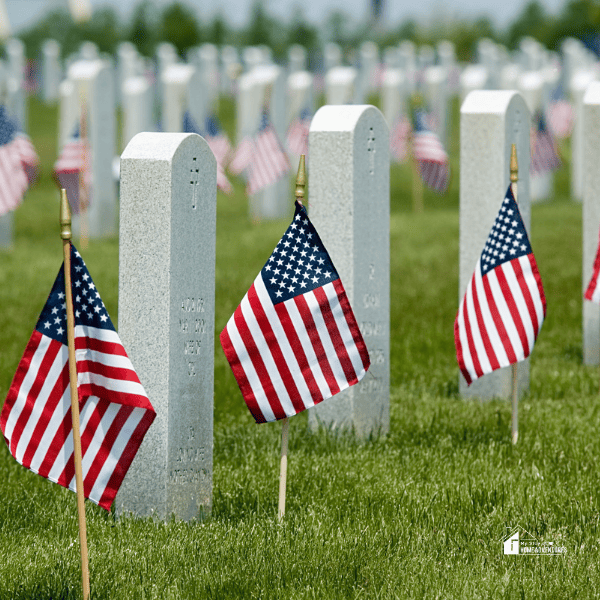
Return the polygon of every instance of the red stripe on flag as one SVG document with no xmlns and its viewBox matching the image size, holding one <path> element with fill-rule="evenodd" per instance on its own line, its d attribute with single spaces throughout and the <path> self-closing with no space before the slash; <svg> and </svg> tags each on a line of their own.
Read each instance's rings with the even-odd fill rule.
<svg viewBox="0 0 600 600">
<path fill-rule="evenodd" d="M 533 332 L 534 340 L 539 329 L 539 325 L 534 303 L 529 289 L 526 283 L 524 274 L 523 273 L 521 265 L 518 259 L 511 262 L 525 302 L 528 310 L 529 315 L 533 328 Z"/>
<path fill-rule="evenodd" d="M 233 345 L 226 326 L 220 334 L 221 344 L 244 399 L 252 415 L 257 423 L 264 423 L 266 420 L 258 404 L 252 387 L 249 382 Z"/>
<path fill-rule="evenodd" d="M 522 345 L 525 358 L 529 355 L 530 351 L 526 333 L 519 311 L 514 299 L 512 291 L 501 268 L 495 269 L 495 270 L 495 271 L 501 291 L 509 309 L 513 323 L 516 329 Z M 519 259 L 514 259 L 508 263 L 504 263 L 508 266 L 512 266 L 515 261 Z"/>
<path fill-rule="evenodd" d="M 488 305 L 498 332 L 500 340 L 505 350 L 510 365 L 518 361 L 511 343 L 499 311 L 487 277 L 483 277 L 482 279 L 486 296 L 488 301 Z"/>
<path fill-rule="evenodd" d="M 477 291 L 476 280 L 474 277 L 472 292 L 472 297 L 478 328 L 485 351 L 487 357 L 493 370 L 497 370 L 500 366 L 489 337 L 487 329 L 482 312 Z"/>
<path fill-rule="evenodd" d="M 303 295 L 299 295 L 294 298 L 295 303 L 297 307 L 312 345 L 314 349 L 316 357 L 332 395 L 339 393 L 340 389 L 332 370 L 326 353 L 321 341 L 309 307 Z"/>
</svg>

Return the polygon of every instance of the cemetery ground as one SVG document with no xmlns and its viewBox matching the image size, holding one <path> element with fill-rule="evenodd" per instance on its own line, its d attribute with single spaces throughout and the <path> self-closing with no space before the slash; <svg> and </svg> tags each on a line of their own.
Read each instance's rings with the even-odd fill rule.
<svg viewBox="0 0 600 600">
<path fill-rule="evenodd" d="M 261 598 L 592 598 L 600 594 L 598 469 L 600 461 L 599 369 L 581 365 L 581 205 L 570 201 L 567 167 L 557 173 L 555 198 L 532 207 L 532 243 L 545 289 L 549 311 L 531 359 L 531 388 L 520 403 L 520 439 L 515 447 L 510 442 L 510 402 L 460 400 L 453 334 L 458 296 L 458 140 L 455 134 L 451 149 L 453 179 L 448 197 L 425 193 L 425 213 L 413 214 L 411 206 L 411 173 L 408 166 L 391 167 L 391 419 L 389 435 L 359 441 L 350 436 L 309 430 L 306 412 L 291 419 L 286 518 L 276 521 L 281 424 L 254 425 L 217 340 L 215 347 L 215 428 L 212 514 L 194 523 L 122 518 L 86 502 L 92 599 Z M 0 443 L 0 598 L 79 598 L 81 584 L 75 495 L 20 467 Z M 0 395 L 4 397 L 62 260 L 58 223 L 58 195 L 50 174 L 56 149 L 56 110 L 30 100 L 30 130 L 42 164 L 41 178 L 16 213 L 14 251 L 0 256 Z M 234 196 L 218 195 L 215 333 L 217 337 L 287 226 L 287 221 L 249 223 L 242 182 L 237 180 Z M 114 322 L 118 328 L 118 241 L 92 241 L 82 254 Z M 504 556 L 501 539 L 517 525 L 542 541 L 566 547 L 564 556 Z M 222 111 L 226 126 L 233 111 Z M 456 109 L 453 132 L 459 128 Z"/>
</svg>

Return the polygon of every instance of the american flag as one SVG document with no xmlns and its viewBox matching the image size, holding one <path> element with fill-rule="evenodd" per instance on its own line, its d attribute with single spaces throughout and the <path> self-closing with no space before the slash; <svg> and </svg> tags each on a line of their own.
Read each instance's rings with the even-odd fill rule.
<svg viewBox="0 0 600 600">
<path fill-rule="evenodd" d="M 228 162 L 232 148 L 229 139 L 220 125 L 216 115 L 212 114 L 207 117 L 205 123 L 205 138 L 214 155 L 223 168 L 225 168 Z"/>
<path fill-rule="evenodd" d="M 299 155 L 308 155 L 308 138 L 312 116 L 310 112 L 307 108 L 304 108 L 296 119 L 293 120 L 288 129 L 286 137 L 286 144 L 288 149 L 292 154 Z"/>
<path fill-rule="evenodd" d="M 523 360 L 529 356 L 542 325 L 546 312 L 545 295 L 535 259 L 529 241 L 511 186 L 510 185 L 492 228 L 458 311 L 454 326 L 455 342 L 458 364 L 468 384 L 485 374 Z"/>
<path fill-rule="evenodd" d="M 428 117 L 424 111 L 420 110 L 415 111 L 415 123 L 413 139 L 413 153 L 421 176 L 424 182 L 431 188 L 437 192 L 442 193 L 447 189 L 449 178 L 449 166 L 448 157 L 438 136 L 428 128 L 426 122 Z"/>
<path fill-rule="evenodd" d="M 532 128 L 530 134 L 531 174 L 538 175 L 555 170 L 560 167 L 561 163 L 555 141 L 552 135 L 548 130 L 546 126 L 546 122 L 542 112 L 538 112 L 534 117 L 535 124 Z"/>
<path fill-rule="evenodd" d="M 585 293 L 584 298 L 593 302 L 600 304 L 600 285 L 599 287 L 598 282 L 600 271 L 600 239 L 597 251 L 593 268 L 593 273 Z"/>
<path fill-rule="evenodd" d="M 368 352 L 338 274 L 304 207 L 297 202 L 293 221 L 220 335 L 221 343 L 250 412 L 258 423 L 286 418 L 313 406 L 360 381 L 370 366 Z"/>
<path fill-rule="evenodd" d="M 406 161 L 408 154 L 408 145 L 411 132 L 411 125 L 406 115 L 400 114 L 393 125 L 390 135 L 390 148 L 392 155 L 398 163 Z"/>
<path fill-rule="evenodd" d="M 231 172 L 237 175 L 240 174 L 248 168 L 252 160 L 252 156 L 254 151 L 254 144 L 252 138 L 246 135 L 239 143 L 236 149 L 228 167 Z"/>
<path fill-rule="evenodd" d="M 259 129 L 251 141 L 253 145 L 250 162 L 248 166 L 248 172 L 247 194 L 252 195 L 271 185 L 284 176 L 290 169 L 290 164 L 277 136 L 276 132 L 270 121 L 266 110 L 264 110 L 261 119 Z"/>
<path fill-rule="evenodd" d="M 573 108 L 570 102 L 565 98 L 562 86 L 558 86 L 554 91 L 547 109 L 547 118 L 550 131 L 559 139 L 567 138 L 571 133 L 573 126 Z"/>
<path fill-rule="evenodd" d="M 185 111 L 183 121 L 183 131 L 186 133 L 195 133 L 204 137 L 215 157 L 217 164 L 217 186 L 228 195 L 234 190 L 225 173 L 224 166 L 224 161 L 230 150 L 230 145 L 228 139 L 223 133 L 219 133 L 218 125 L 216 119 L 209 117 L 206 122 L 208 127 L 210 122 L 212 134 L 208 131 L 202 132 L 194 119 L 190 113 Z"/>
<path fill-rule="evenodd" d="M 155 412 L 130 362 L 80 254 L 71 245 L 71 270 L 75 319 L 75 341 L 78 379 L 84 496 L 108 510 L 147 430 L 155 417 Z M 11 454 L 24 467 L 75 492 L 75 479 L 69 379 L 64 268 L 63 264 L 16 371 L 0 416 L 0 426 Z"/>
<path fill-rule="evenodd" d="M 23 165 L 20 143 L 16 125 L 8 115 L 5 107 L 0 104 L 0 215 L 4 215 L 17 207 L 21 202 L 28 187 L 27 175 Z"/>
<path fill-rule="evenodd" d="M 77 215 L 80 211 L 80 195 L 86 194 L 86 203 L 90 202 L 91 176 L 89 150 L 85 141 L 80 134 L 79 124 L 76 124 L 73 133 L 64 145 L 57 160 L 54 165 L 54 177 L 59 188 L 65 188 L 72 213 Z"/>
<path fill-rule="evenodd" d="M 19 131 L 16 136 L 14 142 L 20 157 L 21 162 L 26 174 L 29 186 L 33 185 L 37 178 L 39 167 L 39 158 L 31 140 L 26 134 L 21 131 Z"/>
</svg>

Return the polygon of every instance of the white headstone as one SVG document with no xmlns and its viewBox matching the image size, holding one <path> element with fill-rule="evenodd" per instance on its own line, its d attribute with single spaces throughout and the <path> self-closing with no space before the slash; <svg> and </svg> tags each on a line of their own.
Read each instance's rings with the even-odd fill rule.
<svg viewBox="0 0 600 600">
<path fill-rule="evenodd" d="M 510 164 L 511 144 L 516 144 L 519 171 L 518 190 L 518 204 L 526 229 L 530 235 L 530 202 L 529 179 L 530 147 L 530 114 L 524 99 L 515 91 L 492 91 L 484 90 L 469 93 L 461 108 L 460 147 L 459 280 L 459 302 L 461 301 L 503 200 L 510 182 Z M 486 375 L 467 386 L 463 377 L 459 373 L 459 389 L 463 396 L 487 399 L 495 397 L 510 398 L 512 391 L 512 378 L 511 367 L 506 367 Z M 518 395 L 529 388 L 529 360 L 517 363 Z"/>
<path fill-rule="evenodd" d="M 370 94 L 376 90 L 376 76 L 379 65 L 379 50 L 377 45 L 373 42 L 366 42 L 362 44 L 359 51 L 359 62 L 357 76 L 355 84 L 355 103 L 360 104 L 364 103 L 368 98 Z"/>
<path fill-rule="evenodd" d="M 79 51 L 79 57 L 81 60 L 92 61 L 99 59 L 99 51 L 98 46 L 94 43 L 90 41 L 86 41 L 81 44 Z"/>
<path fill-rule="evenodd" d="M 342 65 L 342 51 L 339 45 L 334 43 L 327 43 L 324 48 L 324 71 L 327 73 L 329 70 Z"/>
<path fill-rule="evenodd" d="M 116 185 L 113 175 L 112 165 L 116 150 L 116 131 L 114 83 L 114 77 L 111 66 L 102 59 L 92 61 L 77 61 L 70 66 L 68 76 L 75 83 L 76 89 L 75 95 L 79 102 L 79 110 L 86 106 L 86 126 L 91 158 L 91 194 L 87 220 L 89 238 L 97 238 L 116 235 L 118 219 Z M 77 220 L 73 218 L 74 234 L 77 230 Z"/>
<path fill-rule="evenodd" d="M 357 72 L 355 68 L 351 67 L 335 67 L 326 72 L 325 78 L 325 86 L 326 104 L 333 105 L 353 103 L 356 96 L 356 88 Z"/>
<path fill-rule="evenodd" d="M 164 132 L 182 132 L 183 118 L 186 110 L 190 112 L 199 127 L 204 127 L 205 121 L 208 114 L 208 106 L 207 97 L 204 92 L 204 87 L 196 68 L 192 65 L 179 63 L 167 66 L 162 75 L 163 100 L 162 127 Z"/>
<path fill-rule="evenodd" d="M 429 45 L 423 45 L 419 47 L 418 56 L 418 65 L 421 70 L 424 70 L 434 65 L 435 63 L 435 51 L 433 47 Z"/>
<path fill-rule="evenodd" d="M 314 77 L 309 71 L 297 71 L 288 76 L 287 81 L 287 96 L 286 129 L 290 125 L 293 120 L 300 116 L 303 110 L 308 110 L 311 114 L 314 113 Z"/>
<path fill-rule="evenodd" d="M 581 201 L 583 197 L 583 189 L 584 183 L 583 178 L 584 170 L 583 166 L 584 138 L 583 99 L 586 90 L 591 83 L 597 79 L 596 75 L 592 70 L 585 69 L 576 71 L 571 79 L 570 86 L 570 91 L 573 102 L 573 128 L 571 138 L 571 196 L 573 200 Z"/>
<path fill-rule="evenodd" d="M 536 114 L 545 113 L 550 94 L 543 71 L 537 70 L 535 71 L 526 71 L 521 73 L 517 80 L 517 88 L 527 104 L 530 112 L 533 118 L 532 127 L 537 128 L 536 118 Z M 531 174 L 531 201 L 535 202 L 549 199 L 553 193 L 554 175 L 553 171 L 549 171 L 539 174 Z"/>
<path fill-rule="evenodd" d="M 484 65 L 468 65 L 462 72 L 460 78 L 460 89 L 461 101 L 464 101 L 469 94 L 473 91 L 486 89 L 489 75 L 488 70 Z"/>
<path fill-rule="evenodd" d="M 215 248 L 216 230 L 216 161 L 205 140 L 196 134 L 170 133 L 141 133 L 132 139 L 121 157 L 121 194 L 119 256 L 119 334 L 157 415 L 126 475 L 115 502 L 117 512 L 166 519 L 172 515 L 187 522 L 211 507 L 213 436 Z"/>
<path fill-rule="evenodd" d="M 229 95 L 233 95 L 234 93 L 236 80 L 242 72 L 242 66 L 240 62 L 238 52 L 236 48 L 232 46 L 225 46 L 221 48 L 220 88 L 222 93 Z"/>
<path fill-rule="evenodd" d="M 411 94 L 415 91 L 416 85 L 417 64 L 416 63 L 416 49 L 414 43 L 409 40 L 405 40 L 400 43 L 398 48 L 399 64 L 400 68 L 404 71 L 408 88 L 408 93 Z"/>
<path fill-rule="evenodd" d="M 126 79 L 122 87 L 123 107 L 123 145 L 126 146 L 133 137 L 139 133 L 153 131 L 155 127 L 153 121 L 153 91 L 148 81 L 145 77 L 138 76 Z"/>
<path fill-rule="evenodd" d="M 383 58 L 383 62 L 386 69 L 396 69 L 400 68 L 400 60 L 399 51 L 397 47 L 393 46 L 389 46 L 384 49 Z"/>
<path fill-rule="evenodd" d="M 433 117 L 433 129 L 440 139 L 445 148 L 447 146 L 448 120 L 448 69 L 441 66 L 433 66 L 425 69 L 424 88 L 427 105 Z"/>
<path fill-rule="evenodd" d="M 219 91 L 219 54 L 216 45 L 206 43 L 197 48 L 193 49 L 190 53 L 190 63 L 194 65 L 198 71 L 198 74 L 203 87 L 203 95 L 205 99 L 206 110 L 210 111 L 218 99 Z"/>
<path fill-rule="evenodd" d="M 5 0 L 0 0 L 0 41 L 7 40 L 10 36 L 12 32 L 5 3 Z"/>
<path fill-rule="evenodd" d="M 59 97 L 59 93 L 58 88 L 62 78 L 62 70 L 60 60 L 60 44 L 55 40 L 49 39 L 44 41 L 42 48 L 42 98 L 47 103 L 52 103 L 57 101 Z"/>
<path fill-rule="evenodd" d="M 583 233 L 582 281 L 584 293 L 592 276 L 594 263 L 599 241 L 600 217 L 600 82 L 595 81 L 589 85 L 584 95 L 583 118 L 584 123 L 583 162 L 584 185 L 583 190 L 583 210 L 582 221 Z M 589 301 L 583 301 L 583 362 L 587 365 L 600 365 L 600 305 Z"/>
<path fill-rule="evenodd" d="M 321 423 L 328 427 L 353 428 L 360 437 L 379 432 L 384 433 L 389 430 L 389 334 L 390 299 L 389 294 L 390 267 L 389 224 L 390 181 L 389 131 L 383 115 L 373 106 L 355 105 L 351 106 L 325 106 L 318 110 L 312 122 L 309 137 L 308 174 L 309 214 L 339 274 L 358 322 L 370 355 L 371 366 L 363 381 L 309 410 L 309 421 L 313 427 Z"/>
<path fill-rule="evenodd" d="M 117 85 L 116 89 L 118 97 L 118 102 L 121 103 L 122 99 L 123 86 L 127 80 L 138 76 L 142 75 L 143 64 L 141 58 L 138 53 L 136 46 L 130 42 L 121 42 L 117 49 Z"/>
<path fill-rule="evenodd" d="M 387 69 L 383 78 L 381 95 L 382 109 L 383 114 L 390 128 L 392 128 L 400 114 L 407 114 L 407 83 L 402 69 Z"/>
<path fill-rule="evenodd" d="M 500 89 L 508 90 L 512 90 L 517 89 L 519 76 L 521 75 L 522 69 L 518 64 L 514 63 L 510 63 L 501 68 L 500 74 Z"/>
<path fill-rule="evenodd" d="M 499 78 L 501 69 L 500 58 L 497 45 L 491 40 L 487 38 L 482 38 L 477 45 L 477 52 L 479 64 L 487 70 L 486 84 L 487 89 L 498 89 L 500 85 Z"/>
<path fill-rule="evenodd" d="M 288 50 L 288 72 L 292 74 L 299 71 L 305 71 L 307 67 L 307 52 L 305 47 L 298 44 L 293 44 Z"/>
<path fill-rule="evenodd" d="M 12 38 L 6 43 L 7 65 L 7 84 L 6 88 L 7 94 L 7 109 L 12 118 L 16 120 L 24 131 L 28 131 L 27 96 L 25 92 L 25 45 L 20 39 Z"/>
<path fill-rule="evenodd" d="M 59 85 L 59 118 L 57 147 L 59 152 L 66 142 L 73 134 L 75 126 L 79 121 L 79 98 L 76 85 L 71 79 L 65 78 Z"/>
</svg>

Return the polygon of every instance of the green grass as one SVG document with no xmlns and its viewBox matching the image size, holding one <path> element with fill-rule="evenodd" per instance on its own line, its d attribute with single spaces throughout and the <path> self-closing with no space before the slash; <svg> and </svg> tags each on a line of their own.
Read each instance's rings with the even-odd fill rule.
<svg viewBox="0 0 600 600">
<path fill-rule="evenodd" d="M 568 200 L 568 168 L 559 171 L 555 199 L 533 207 L 532 242 L 546 291 L 549 311 L 531 361 L 531 391 L 520 404 L 520 440 L 515 448 L 510 442 L 510 403 L 460 400 L 453 341 L 453 324 L 458 302 L 458 139 L 450 146 L 454 176 L 448 198 L 425 192 L 425 213 L 416 216 L 411 209 L 409 169 L 392 167 L 391 266 L 391 422 L 389 435 L 364 441 L 309 430 L 305 413 L 291 420 L 286 520 L 276 520 L 280 425 L 254 425 L 216 339 L 215 350 L 215 426 L 213 511 L 204 521 L 190 524 L 118 518 L 87 502 L 92 597 L 97 599 L 278 598 L 594 598 L 600 594 L 598 470 L 600 453 L 597 370 L 581 365 L 581 206 Z M 75 495 L 21 468 L 0 443 L 0 598 L 76 599 L 81 591 Z M 56 191 L 49 175 L 55 152 L 56 110 L 31 101 L 32 134 L 44 166 L 41 179 L 16 214 L 15 249 L 0 257 L 0 396 L 4 396 L 61 262 Z M 218 196 L 216 332 L 220 332 L 288 223 L 250 223 L 240 181 L 233 197 Z M 118 240 L 93 241 L 83 254 L 113 320 L 117 322 Z M 567 554 L 559 557 L 502 556 L 500 540 L 508 528 L 518 524 L 543 540 L 566 546 Z M 225 125 L 231 128 L 232 104 L 222 103 Z"/>
</svg>

